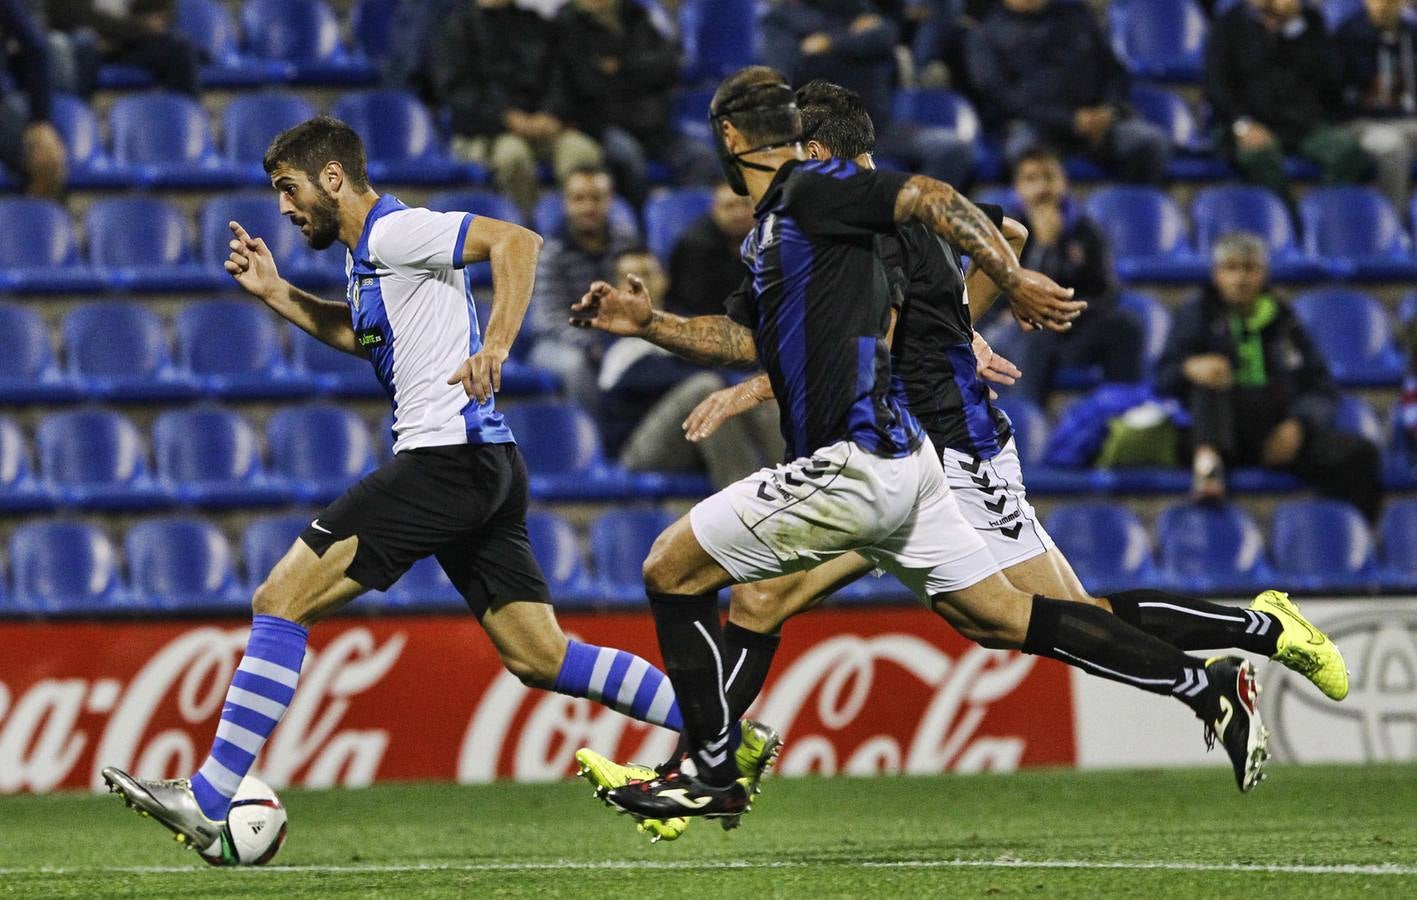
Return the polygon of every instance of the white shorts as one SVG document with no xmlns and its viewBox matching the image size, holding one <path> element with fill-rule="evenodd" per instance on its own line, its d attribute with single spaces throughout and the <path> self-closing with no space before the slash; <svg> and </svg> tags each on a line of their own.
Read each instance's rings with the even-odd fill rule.
<svg viewBox="0 0 1417 900">
<path fill-rule="evenodd" d="M 981 536 L 961 512 L 946 481 L 929 440 L 911 456 L 891 460 L 873 456 L 851 442 L 839 442 L 791 463 L 764 469 L 730 485 L 693 507 L 689 520 L 699 544 L 738 581 L 757 581 L 808 568 L 855 549 L 885 572 L 895 575 L 921 599 L 973 585 L 1001 569 Z"/>
<path fill-rule="evenodd" d="M 1055 546 L 1027 499 L 1015 442 L 1011 437 L 999 454 L 988 460 L 980 460 L 947 447 L 941 455 L 945 477 L 965 519 L 974 527 L 989 548 L 1000 568 L 1005 569 L 1048 552 Z"/>
</svg>

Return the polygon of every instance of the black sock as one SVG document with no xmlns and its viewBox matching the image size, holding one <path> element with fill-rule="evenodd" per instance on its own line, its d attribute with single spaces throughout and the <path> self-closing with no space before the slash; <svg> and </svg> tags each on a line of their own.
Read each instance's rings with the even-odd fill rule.
<svg viewBox="0 0 1417 900">
<path fill-rule="evenodd" d="M 1193 657 L 1096 606 L 1052 599 L 1035 594 L 1023 652 L 1060 660 L 1095 675 L 1156 693 L 1174 695 L 1203 717 L 1209 717 L 1211 698 L 1205 689 L 1209 684 L 1203 660 Z"/>
<path fill-rule="evenodd" d="M 666 671 L 673 685 L 683 721 L 683 734 L 691 748 L 699 776 L 710 783 L 725 784 L 738 777 L 728 739 L 728 728 L 732 721 L 723 687 L 725 673 L 720 620 L 716 594 L 678 595 L 649 592 L 648 596 Z"/>
<path fill-rule="evenodd" d="M 1183 650 L 1223 648 L 1237 648 L 1269 657 L 1277 651 L 1277 641 L 1281 628 L 1270 614 L 1185 597 L 1158 590 L 1136 589 L 1111 594 L 1107 598 L 1115 614 L 1132 625 Z"/>
<path fill-rule="evenodd" d="M 780 634 L 762 634 L 742 627 L 730 621 L 723 626 L 724 664 L 726 668 L 725 692 L 731 720 L 741 719 L 761 691 L 780 641 Z M 658 768 L 661 773 L 676 769 L 682 756 L 689 751 L 689 741 L 682 732 L 672 757 Z"/>
</svg>

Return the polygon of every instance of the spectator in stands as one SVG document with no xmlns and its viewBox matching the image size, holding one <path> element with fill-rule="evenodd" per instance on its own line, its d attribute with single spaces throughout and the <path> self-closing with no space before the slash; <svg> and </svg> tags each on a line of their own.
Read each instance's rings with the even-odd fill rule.
<svg viewBox="0 0 1417 900">
<path fill-rule="evenodd" d="M 640 242 L 634 230 L 616 226 L 609 216 L 614 184 L 606 169 L 589 165 L 571 172 L 563 182 L 562 195 L 566 213 L 563 226 L 555 233 L 543 236 L 546 240 L 541 253 L 530 309 L 534 341 L 530 361 L 561 376 L 568 392 L 582 400 L 593 394 L 596 372 L 609 337 L 602 332 L 578 329 L 568 325 L 570 306 L 578 300 L 593 281 L 613 279 L 615 260 L 621 253 Z"/>
<path fill-rule="evenodd" d="M 683 231 L 671 252 L 670 265 L 669 293 L 663 297 L 666 310 L 683 316 L 723 315 L 725 298 L 742 283 L 749 271 L 739 255 L 743 239 L 754 226 L 753 205 L 749 197 L 737 195 L 726 183 L 715 188 L 711 210 Z"/>
<path fill-rule="evenodd" d="M 967 90 L 967 68 L 964 63 L 966 39 L 973 22 L 969 15 L 970 8 L 981 4 L 964 0 L 908 0 L 905 10 L 905 19 L 915 23 L 915 30 L 910 42 L 911 57 L 916 83 L 922 86 L 940 86 L 952 81 L 957 89 Z"/>
<path fill-rule="evenodd" d="M 63 192 L 67 179 L 67 154 L 63 141 L 49 119 L 52 91 L 48 43 L 44 31 L 35 20 L 23 0 L 0 0 L 0 35 L 9 47 L 12 79 L 0 88 L 0 162 L 23 181 L 26 194 L 43 197 L 57 197 Z M 4 89 L 12 85 L 18 88 L 13 94 Z"/>
<path fill-rule="evenodd" d="M 1164 177 L 1171 150 L 1169 138 L 1159 127 L 1131 114 L 1128 103 L 1129 77 L 1113 52 L 1092 11 L 1086 5 L 1045 0 L 1006 0 L 969 34 L 967 55 L 971 83 L 981 113 L 988 122 L 1006 129 L 1005 154 L 1011 164 L 1036 145 L 1047 144 L 1088 156 L 1125 181 L 1158 182 Z"/>
<path fill-rule="evenodd" d="M 672 41 L 657 29 L 647 9 L 635 0 L 570 0 L 555 19 L 558 35 L 557 58 L 563 63 L 559 118 L 598 139 L 619 185 L 620 192 L 638 208 L 643 203 L 648 189 L 648 164 L 651 159 L 666 163 L 676 183 L 708 184 L 720 177 L 718 163 L 711 147 L 676 132 L 671 126 L 669 102 L 679 74 L 678 51 Z"/>
<path fill-rule="evenodd" d="M 617 338 L 606 350 L 597 383 L 601 393 L 597 409 L 606 450 L 631 471 L 706 472 L 717 490 L 763 467 L 780 463 L 784 450 L 775 403 L 762 404 L 725 422 L 721 429 L 702 441 L 690 442 L 685 435 L 684 421 L 701 401 L 727 384 L 724 374 L 705 369 L 638 338 Z M 635 247 L 619 255 L 616 264 L 615 282 L 633 290 L 631 277 L 638 278 L 656 307 L 669 285 L 661 264 L 647 248 Z"/>
<path fill-rule="evenodd" d="M 1400 212 L 1406 209 L 1409 200 L 1412 168 L 1417 149 L 1417 16 L 1400 0 L 1365 0 L 1364 7 L 1342 24 L 1334 37 L 1342 60 L 1344 105 L 1352 119 L 1348 128 L 1374 160 L 1379 186 Z"/>
<path fill-rule="evenodd" d="M 196 48 L 183 36 L 173 31 L 174 0 L 45 0 L 50 29 L 72 35 L 91 35 L 93 40 L 76 42 L 85 93 L 96 86 L 98 63 L 114 63 L 130 65 L 147 70 L 162 89 L 195 95 L 198 89 L 198 56 Z"/>
<path fill-rule="evenodd" d="M 1274 190 L 1293 202 L 1284 168 L 1285 153 L 1297 154 L 1320 165 L 1325 182 L 1346 183 L 1365 179 L 1372 163 L 1353 134 L 1336 124 L 1341 111 L 1342 75 L 1338 55 L 1325 32 L 1322 14 L 1298 0 L 1246 0 L 1220 16 L 1211 31 L 1205 63 L 1205 88 L 1224 142 L 1245 178 Z"/>
<path fill-rule="evenodd" d="M 957 185 L 967 185 L 973 178 L 975 162 L 973 145 L 948 129 L 893 119 L 892 100 L 898 30 L 894 23 L 880 15 L 871 0 L 774 0 L 768 7 L 760 26 L 763 62 L 789 75 L 789 81 L 801 85 L 820 77 L 858 92 L 866 104 L 877 131 L 876 153 L 880 157 L 896 160 L 911 170 Z"/>
<path fill-rule="evenodd" d="M 1212 254 L 1211 282 L 1176 317 L 1158 373 L 1158 388 L 1187 402 L 1193 420 L 1192 433 L 1194 490 L 1200 499 L 1224 497 L 1227 465 L 1258 465 L 1292 472 L 1323 494 L 1353 503 L 1370 520 L 1376 520 L 1381 502 L 1379 449 L 1367 439 L 1332 428 L 1338 398 L 1327 368 L 1296 316 L 1269 286 L 1267 246 L 1259 236 L 1233 233 L 1216 242 Z"/>
<path fill-rule="evenodd" d="M 573 170 L 601 162 L 600 148 L 588 135 L 567 126 L 550 111 L 556 104 L 553 94 L 559 79 L 560 61 L 555 51 L 553 26 L 535 13 L 514 6 L 511 0 L 464 0 L 461 10 L 446 26 L 441 66 L 437 65 L 438 96 L 452 109 L 453 151 L 460 157 L 490 167 L 496 186 L 529 216 L 539 197 L 538 160 L 550 160 L 560 182 Z"/>
<path fill-rule="evenodd" d="M 1075 298 L 1088 302 L 1088 308 L 1066 333 L 1043 330 L 1027 334 L 1015 345 L 1014 358 L 1024 375 L 1011 390 L 1041 404 L 1046 400 L 1059 365 L 1099 366 L 1107 382 L 1137 382 L 1143 378 L 1144 328 L 1134 316 L 1117 306 L 1118 289 L 1107 237 L 1072 198 L 1061 158 L 1051 149 L 1039 147 L 1026 153 L 1015 162 L 1013 182 L 1030 236 L 1020 256 L 1022 263 L 1075 290 Z"/>
</svg>

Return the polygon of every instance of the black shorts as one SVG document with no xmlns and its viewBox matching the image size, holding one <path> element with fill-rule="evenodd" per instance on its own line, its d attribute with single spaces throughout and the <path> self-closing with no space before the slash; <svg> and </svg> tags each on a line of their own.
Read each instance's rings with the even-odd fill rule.
<svg viewBox="0 0 1417 900">
<path fill-rule="evenodd" d="M 515 443 L 441 446 L 406 450 L 361 480 L 323 510 L 300 537 L 320 557 L 334 542 L 357 535 L 358 547 L 345 575 L 368 589 L 386 590 L 418 560 L 433 554 L 477 616 L 508 601 L 551 601 L 548 586 L 530 545 L 527 529 L 528 474 Z"/>
</svg>

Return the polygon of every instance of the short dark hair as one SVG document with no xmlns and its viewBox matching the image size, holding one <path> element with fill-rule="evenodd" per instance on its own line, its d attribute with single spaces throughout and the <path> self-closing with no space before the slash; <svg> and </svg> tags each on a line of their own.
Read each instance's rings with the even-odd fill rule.
<svg viewBox="0 0 1417 900">
<path fill-rule="evenodd" d="M 796 102 L 801 112 L 804 139 L 814 140 L 829 149 L 834 157 L 852 159 L 875 150 L 874 126 L 863 100 L 857 92 L 818 78 L 796 91 Z"/>
<path fill-rule="evenodd" d="M 604 176 L 610 180 L 613 188 L 614 180 L 612 173 L 602 164 L 598 162 L 583 162 L 578 164 L 565 174 L 561 181 L 562 187 L 573 176 L 597 177 Z"/>
<path fill-rule="evenodd" d="M 271 175 L 280 165 L 289 165 L 315 179 L 326 164 L 332 161 L 340 163 L 355 188 L 361 190 L 369 189 L 365 149 L 359 135 L 347 124 L 330 116 L 321 115 L 296 125 L 282 132 L 272 141 L 263 158 L 263 166 L 267 175 Z"/>
<path fill-rule="evenodd" d="M 1057 149 L 1050 145 L 1042 143 L 1031 145 L 1013 160 L 1011 168 L 1011 176 L 1016 176 L 1021 167 L 1027 163 L 1053 163 L 1061 166 L 1063 162 L 1063 156 Z"/>
<path fill-rule="evenodd" d="M 771 67 L 756 65 L 741 69 L 724 79 L 715 92 L 710 107 L 711 115 L 723 114 L 749 141 L 761 144 L 790 141 L 801 134 L 801 115 L 791 100 L 792 96 L 790 86 L 783 75 Z M 778 104 L 774 103 L 756 108 L 750 107 L 734 112 L 734 108 L 761 95 L 762 99 L 770 101 L 775 90 L 780 92 L 785 102 Z"/>
</svg>

